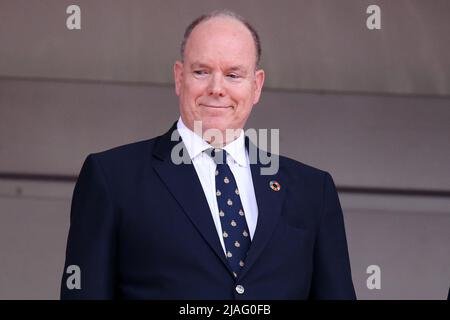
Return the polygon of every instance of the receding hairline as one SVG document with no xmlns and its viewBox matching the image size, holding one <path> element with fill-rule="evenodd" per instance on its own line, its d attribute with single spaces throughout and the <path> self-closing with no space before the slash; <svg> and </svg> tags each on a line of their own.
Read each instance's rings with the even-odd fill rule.
<svg viewBox="0 0 450 320">
<path fill-rule="evenodd" d="M 201 15 L 191 22 L 185 30 L 183 39 L 180 50 L 181 57 L 181 61 L 184 61 L 185 51 L 186 45 L 191 34 L 196 27 L 203 23 L 216 18 L 229 18 L 242 24 L 250 33 L 253 39 L 256 56 L 256 68 L 259 68 L 261 55 L 261 48 L 260 39 L 258 34 L 255 28 L 247 21 L 241 16 L 229 10 L 221 10 L 217 11 L 214 11 L 210 13 Z"/>
</svg>

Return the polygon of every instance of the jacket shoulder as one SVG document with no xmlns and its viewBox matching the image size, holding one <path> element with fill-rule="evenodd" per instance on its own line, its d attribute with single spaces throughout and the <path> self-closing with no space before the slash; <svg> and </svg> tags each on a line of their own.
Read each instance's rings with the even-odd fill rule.
<svg viewBox="0 0 450 320">
<path fill-rule="evenodd" d="M 130 143 L 114 147 L 103 151 L 92 153 L 89 155 L 103 162 L 105 161 L 107 162 L 117 160 L 127 160 L 147 154 L 150 156 L 155 142 L 158 137 L 153 138 L 144 140 Z"/>
<path fill-rule="evenodd" d="M 90 158 L 93 161 L 99 164 L 105 172 L 120 174 L 142 168 L 150 161 L 154 145 L 158 137 L 149 139 L 130 143 L 122 145 L 103 151 L 89 154 L 86 160 Z"/>
<path fill-rule="evenodd" d="M 326 175 L 330 175 L 327 171 L 311 166 L 299 161 L 285 156 L 280 156 L 280 166 L 285 168 L 288 173 L 294 174 L 298 174 L 312 178 L 322 178 Z"/>
</svg>

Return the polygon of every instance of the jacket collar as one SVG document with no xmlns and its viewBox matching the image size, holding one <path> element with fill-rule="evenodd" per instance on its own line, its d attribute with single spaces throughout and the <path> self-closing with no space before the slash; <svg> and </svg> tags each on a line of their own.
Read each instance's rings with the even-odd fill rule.
<svg viewBox="0 0 450 320">
<path fill-rule="evenodd" d="M 177 129 L 177 122 L 174 122 L 169 131 L 157 138 L 153 152 L 153 166 L 155 170 L 193 224 L 218 257 L 222 261 L 232 277 L 232 270 L 227 262 L 217 234 L 213 219 L 209 213 L 209 207 L 200 182 L 192 163 L 186 164 L 176 164 L 170 159 L 175 149 L 181 157 L 185 157 L 186 148 Z M 277 173 L 273 175 L 262 175 L 261 170 L 264 166 L 261 162 L 261 155 L 266 156 L 268 154 L 257 147 L 245 136 L 245 145 L 248 152 L 252 148 L 257 151 L 256 163 L 250 163 L 253 182 L 258 209 L 258 221 L 252 243 L 247 256 L 245 265 L 237 280 L 243 277 L 262 253 L 269 240 L 276 226 L 282 211 L 282 206 L 287 187 L 285 174 L 281 165 Z M 280 190 L 276 191 L 272 187 L 274 181 L 281 185 Z"/>
</svg>

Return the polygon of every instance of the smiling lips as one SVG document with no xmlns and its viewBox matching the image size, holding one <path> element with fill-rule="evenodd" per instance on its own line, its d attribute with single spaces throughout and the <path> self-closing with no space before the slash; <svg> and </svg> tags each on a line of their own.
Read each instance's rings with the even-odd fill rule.
<svg viewBox="0 0 450 320">
<path fill-rule="evenodd" d="M 202 106 L 211 108 L 222 109 L 229 108 L 232 107 L 228 105 L 226 106 L 211 105 L 207 104 L 199 104 Z"/>
</svg>

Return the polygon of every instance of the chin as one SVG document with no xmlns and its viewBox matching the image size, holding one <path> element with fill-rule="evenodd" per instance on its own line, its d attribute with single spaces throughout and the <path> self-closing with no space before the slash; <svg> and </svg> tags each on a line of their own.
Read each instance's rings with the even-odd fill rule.
<svg viewBox="0 0 450 320">
<path fill-rule="evenodd" d="M 226 125 L 228 124 L 226 123 L 225 123 L 219 119 L 204 119 L 202 123 L 203 128 L 204 130 L 211 129 L 217 129 L 221 131 L 223 131 L 230 127 Z"/>
</svg>

